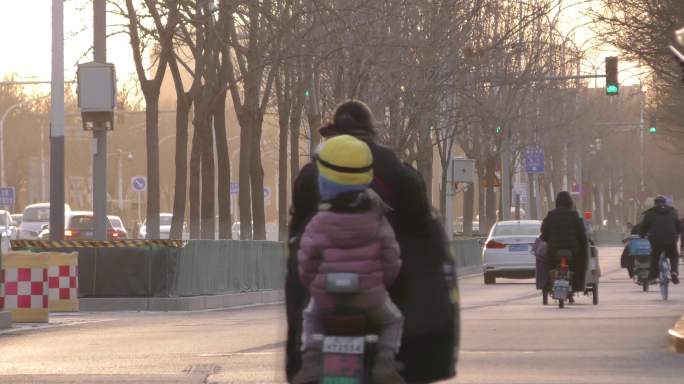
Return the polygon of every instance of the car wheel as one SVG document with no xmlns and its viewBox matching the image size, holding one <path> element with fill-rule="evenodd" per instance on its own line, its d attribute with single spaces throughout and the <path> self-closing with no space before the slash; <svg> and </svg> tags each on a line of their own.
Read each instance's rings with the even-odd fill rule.
<svg viewBox="0 0 684 384">
<path fill-rule="evenodd" d="M 484 284 L 489 285 L 495 284 L 496 282 L 496 278 L 495 276 L 491 274 L 485 273 L 484 276 Z"/>
</svg>

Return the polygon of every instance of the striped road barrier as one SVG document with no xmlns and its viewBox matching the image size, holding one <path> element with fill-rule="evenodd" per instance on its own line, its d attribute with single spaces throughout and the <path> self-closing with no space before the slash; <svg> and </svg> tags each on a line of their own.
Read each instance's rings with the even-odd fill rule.
<svg viewBox="0 0 684 384">
<path fill-rule="evenodd" d="M 143 248 L 183 248 L 187 242 L 183 240 L 152 240 L 122 239 L 120 240 L 105 241 L 87 240 L 71 240 L 60 241 L 38 240 L 11 240 L 11 248 L 14 250 L 39 250 L 44 249 L 48 250 L 52 249 L 75 248 L 128 248 L 132 247 Z"/>
</svg>

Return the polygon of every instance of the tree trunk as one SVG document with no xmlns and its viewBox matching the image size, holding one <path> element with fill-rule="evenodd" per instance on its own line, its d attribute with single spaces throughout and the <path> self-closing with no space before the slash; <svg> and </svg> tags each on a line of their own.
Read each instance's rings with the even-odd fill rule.
<svg viewBox="0 0 684 384">
<path fill-rule="evenodd" d="M 290 138 L 290 172 L 291 180 L 294 181 L 299 173 L 300 167 L 300 141 L 302 118 L 305 102 L 302 87 L 301 88 L 297 95 L 295 95 L 294 107 L 290 116 L 290 121 L 289 126 L 291 131 Z"/>
<path fill-rule="evenodd" d="M 440 182 L 440 194 L 439 198 L 440 200 L 440 213 L 442 218 L 443 224 L 446 228 L 448 227 L 446 221 L 448 216 L 447 213 L 447 199 L 449 198 L 453 199 L 453 196 L 448 196 L 447 192 L 448 192 L 447 178 L 448 174 L 448 164 L 445 168 L 445 164 L 441 164 L 442 166 L 442 170 Z"/>
<path fill-rule="evenodd" d="M 257 119 L 257 122 L 252 129 L 252 143 L 250 167 L 251 168 L 250 177 L 252 197 L 253 231 L 253 238 L 256 240 L 266 240 L 265 218 L 264 195 L 264 174 L 261 157 L 261 146 L 262 122 Z"/>
<path fill-rule="evenodd" d="M 285 75 L 284 80 L 279 74 L 276 80 L 276 92 L 278 109 L 279 129 L 278 162 L 278 240 L 282 242 L 286 241 L 288 237 L 287 224 L 288 215 L 287 204 L 288 170 L 287 158 L 288 156 L 288 138 L 290 127 L 290 117 L 292 106 L 292 99 L 290 91 L 284 87 L 290 88 L 292 84 L 287 66 L 285 69 Z M 294 89 L 295 93 L 298 90 Z"/>
<path fill-rule="evenodd" d="M 200 197 L 201 188 L 200 184 L 201 180 L 200 176 L 201 172 L 201 164 L 200 133 L 196 127 L 194 128 L 190 162 L 190 174 L 189 197 L 189 201 L 190 215 L 189 219 L 190 225 L 190 239 L 199 239 L 201 234 L 200 206 L 201 196 Z"/>
<path fill-rule="evenodd" d="M 199 129 L 201 130 L 201 176 L 202 180 L 201 201 L 201 239 L 215 239 L 215 200 L 216 196 L 215 183 L 214 144 L 212 128 L 212 120 L 208 106 L 203 106 L 201 116 Z"/>
<path fill-rule="evenodd" d="M 239 177 L 239 206 L 240 240 L 252 240 L 252 205 L 250 171 L 251 171 L 252 131 L 253 124 L 248 124 L 251 118 L 243 115 L 240 121 L 240 126 L 241 130 L 240 134 Z"/>
<path fill-rule="evenodd" d="M 463 209 L 463 232 L 464 236 L 468 237 L 472 236 L 473 228 L 474 204 L 475 188 L 475 184 L 469 184 L 464 194 Z"/>
<path fill-rule="evenodd" d="M 216 147 L 218 162 L 218 200 L 219 222 L 218 239 L 232 239 L 231 205 L 230 182 L 231 178 L 229 149 L 226 128 L 226 94 L 224 93 L 218 96 L 218 101 L 213 107 L 213 122 L 216 141 Z"/>
<path fill-rule="evenodd" d="M 188 127 L 189 109 L 190 105 L 182 98 L 178 97 L 176 105 L 177 107 L 176 115 L 175 174 L 175 181 L 173 211 L 173 216 L 170 235 L 171 239 L 182 239 L 187 200 L 188 156 Z"/>
<path fill-rule="evenodd" d="M 486 169 L 486 177 L 487 183 L 485 200 L 486 198 L 486 214 L 485 225 L 483 228 L 481 222 L 481 230 L 484 230 L 484 233 L 488 233 L 492 226 L 497 221 L 497 194 L 495 193 L 494 186 L 496 163 L 496 157 L 492 157 L 487 160 Z"/>
<path fill-rule="evenodd" d="M 159 155 L 159 142 L 158 123 L 159 101 L 158 97 L 159 93 L 152 95 L 153 92 L 145 92 L 146 108 L 146 124 L 147 170 L 148 186 L 146 220 L 147 239 L 159 239 L 160 235 L 160 178 Z"/>
</svg>

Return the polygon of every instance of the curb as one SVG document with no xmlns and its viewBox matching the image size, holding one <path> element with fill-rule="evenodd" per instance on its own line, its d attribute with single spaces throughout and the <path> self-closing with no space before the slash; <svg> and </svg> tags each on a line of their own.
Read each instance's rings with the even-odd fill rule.
<svg viewBox="0 0 684 384">
<path fill-rule="evenodd" d="M 0 311 L 0 329 L 6 329 L 11 327 L 12 325 L 12 317 L 10 312 L 6 311 Z"/>
<path fill-rule="evenodd" d="M 675 352 L 680 353 L 684 353 L 684 315 L 674 326 L 673 328 L 668 331 L 668 333 L 670 340 L 670 344 Z"/>
<path fill-rule="evenodd" d="M 473 276 L 482 274 L 482 265 L 474 265 L 476 266 L 458 267 L 457 270 L 457 278 L 461 279 L 462 278 L 471 277 Z"/>
<path fill-rule="evenodd" d="M 186 297 L 118 298 L 80 298 L 80 310 L 87 312 L 120 311 L 191 311 L 232 308 L 258 304 L 270 304 L 284 301 L 284 290 L 273 290 L 271 291 L 264 291 L 222 294 Z"/>
</svg>

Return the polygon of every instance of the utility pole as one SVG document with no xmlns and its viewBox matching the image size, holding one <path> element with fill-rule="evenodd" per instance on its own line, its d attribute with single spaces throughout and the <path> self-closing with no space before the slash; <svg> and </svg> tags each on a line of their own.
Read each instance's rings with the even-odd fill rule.
<svg viewBox="0 0 684 384">
<path fill-rule="evenodd" d="M 50 144 L 51 148 L 50 155 L 50 236 L 51 240 L 62 240 L 64 235 L 64 214 L 65 207 L 64 184 L 64 69 L 64 42 L 63 19 L 63 0 L 52 0 L 52 66 L 51 79 Z"/>
<path fill-rule="evenodd" d="M 94 127 L 93 132 L 93 205 L 95 238 L 98 240 L 106 240 L 106 236 L 107 180 L 106 174 L 107 168 L 107 130 L 103 127 Z M 94 22 L 94 62 L 103 64 L 106 63 L 106 0 L 93 0 Z"/>
</svg>

